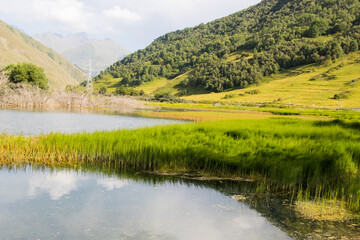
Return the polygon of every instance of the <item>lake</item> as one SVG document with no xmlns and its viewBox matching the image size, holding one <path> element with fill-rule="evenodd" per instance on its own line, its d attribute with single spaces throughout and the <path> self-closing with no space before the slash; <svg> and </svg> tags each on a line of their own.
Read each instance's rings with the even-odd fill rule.
<svg viewBox="0 0 360 240">
<path fill-rule="evenodd" d="M 184 123 L 184 121 L 163 119 L 138 117 L 134 116 L 115 114 L 82 113 L 66 112 L 46 112 L 28 111 L 6 110 L 0 110 L 0 133 L 6 133 L 12 135 L 18 135 L 22 134 L 25 136 L 44 134 L 52 132 L 68 133 L 83 132 L 91 132 L 104 130 L 125 129 L 132 129 L 159 125 L 179 123 Z"/>
<path fill-rule="evenodd" d="M 310 221 L 295 213 L 291 195 L 256 194 L 256 183 L 229 181 L 201 181 L 168 176 L 159 176 L 142 173 L 125 173 L 118 170 L 84 165 L 82 171 L 28 167 L 19 169 L 0 167 L 0 239 L 129 239 L 133 240 L 150 239 L 168 239 L 172 240 L 199 239 L 213 240 L 232 239 L 298 239 L 360 239 L 360 227 L 359 220 L 343 222 L 330 222 Z M 110 114 L 88 113 L 0 110 L 0 132 L 15 135 L 31 136 L 52 132 L 73 133 L 86 131 L 91 132 L 100 130 L 131 129 L 165 124 L 184 123 L 184 121 L 137 117 L 133 112 L 124 114 Z M 233 195 L 247 196 L 244 202 L 233 199 Z"/>
<path fill-rule="evenodd" d="M 156 181 L 150 177 L 142 179 L 135 179 L 124 176 L 62 170 L 53 171 L 29 169 L 13 170 L 4 169 L 0 170 L 0 231 L 1 239 L 134 239 L 195 240 L 204 239 L 208 240 L 239 239 L 292 239 L 272 224 L 267 219 L 244 203 L 238 201 L 220 192 L 200 184 L 178 181 Z"/>
</svg>

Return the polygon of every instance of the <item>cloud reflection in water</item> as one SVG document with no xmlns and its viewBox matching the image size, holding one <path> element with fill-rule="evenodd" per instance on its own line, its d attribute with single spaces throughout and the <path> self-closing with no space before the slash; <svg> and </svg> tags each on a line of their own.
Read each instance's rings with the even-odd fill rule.
<svg viewBox="0 0 360 240">
<path fill-rule="evenodd" d="M 111 178 L 107 178 L 99 179 L 97 180 L 97 184 L 103 187 L 108 191 L 111 191 L 115 189 L 120 189 L 130 184 L 131 182 L 128 180 L 121 179 L 113 177 Z"/>
<path fill-rule="evenodd" d="M 44 191 L 48 192 L 52 200 L 59 200 L 63 196 L 68 194 L 72 191 L 78 189 L 79 185 L 79 181 L 86 180 L 86 177 L 80 176 L 74 172 L 59 172 L 51 173 L 47 172 L 45 173 L 40 173 L 33 176 L 29 179 L 29 185 L 28 196 L 32 197 L 36 197 L 39 192 Z"/>
</svg>

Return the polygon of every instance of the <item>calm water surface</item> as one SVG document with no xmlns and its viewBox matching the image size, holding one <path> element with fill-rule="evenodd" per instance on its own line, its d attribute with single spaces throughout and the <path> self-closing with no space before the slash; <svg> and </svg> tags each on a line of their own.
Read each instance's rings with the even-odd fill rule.
<svg viewBox="0 0 360 240">
<path fill-rule="evenodd" d="M 127 178 L 71 171 L 59 171 L 51 172 L 47 170 L 40 171 L 29 169 L 23 170 L 0 170 L 0 233 L 1 239 L 134 239 L 195 240 L 204 239 L 208 240 L 271 239 L 291 239 L 287 235 L 269 222 L 257 212 L 249 208 L 245 203 L 239 202 L 213 189 L 179 182 L 167 182 L 155 183 L 150 181 L 134 180 Z"/>
<path fill-rule="evenodd" d="M 70 133 L 81 132 L 92 132 L 100 130 L 131 129 L 157 125 L 161 125 L 175 123 L 180 123 L 184 121 L 173 120 L 138 117 L 122 115 L 97 114 L 91 113 L 50 112 L 31 112 L 11 110 L 0 110 L 0 133 L 5 133 L 13 135 L 18 135 L 22 134 L 26 136 L 44 134 L 52 132 Z"/>
</svg>

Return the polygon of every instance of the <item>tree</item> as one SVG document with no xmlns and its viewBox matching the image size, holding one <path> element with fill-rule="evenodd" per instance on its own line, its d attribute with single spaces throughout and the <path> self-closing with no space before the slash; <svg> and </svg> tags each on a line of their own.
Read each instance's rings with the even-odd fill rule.
<svg viewBox="0 0 360 240">
<path fill-rule="evenodd" d="M 45 74 L 43 69 L 31 63 L 22 63 L 20 64 L 8 66 L 4 69 L 9 71 L 9 81 L 15 83 L 19 83 L 24 82 L 28 83 L 32 85 L 35 85 L 42 89 L 49 89 L 48 82 L 48 80 Z"/>
<path fill-rule="evenodd" d="M 315 19 L 311 24 L 308 30 L 306 31 L 305 31 L 304 35 L 311 38 L 315 38 L 323 34 L 324 32 L 328 27 L 328 23 L 323 19 Z"/>
</svg>

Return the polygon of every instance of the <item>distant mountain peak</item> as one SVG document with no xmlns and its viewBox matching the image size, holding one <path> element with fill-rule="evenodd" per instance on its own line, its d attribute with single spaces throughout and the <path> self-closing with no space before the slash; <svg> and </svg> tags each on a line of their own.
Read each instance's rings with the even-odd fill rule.
<svg viewBox="0 0 360 240">
<path fill-rule="evenodd" d="M 68 34 L 64 36 L 58 33 L 54 33 L 48 32 L 47 33 L 39 34 L 34 35 L 33 38 L 56 51 L 61 54 L 66 51 L 72 48 L 75 48 L 88 41 L 89 41 L 87 34 L 82 32 L 73 34 Z"/>
<path fill-rule="evenodd" d="M 89 72 L 89 62 L 91 59 L 92 65 L 92 73 L 94 76 L 114 62 L 124 57 L 130 53 L 130 51 L 120 45 L 120 44 L 113 40 L 108 38 L 104 39 L 89 39 L 86 33 L 82 32 L 77 33 L 73 33 L 63 36 L 53 33 L 38 34 L 33 37 L 45 45 L 59 52 L 66 58 L 85 72 Z"/>
</svg>

